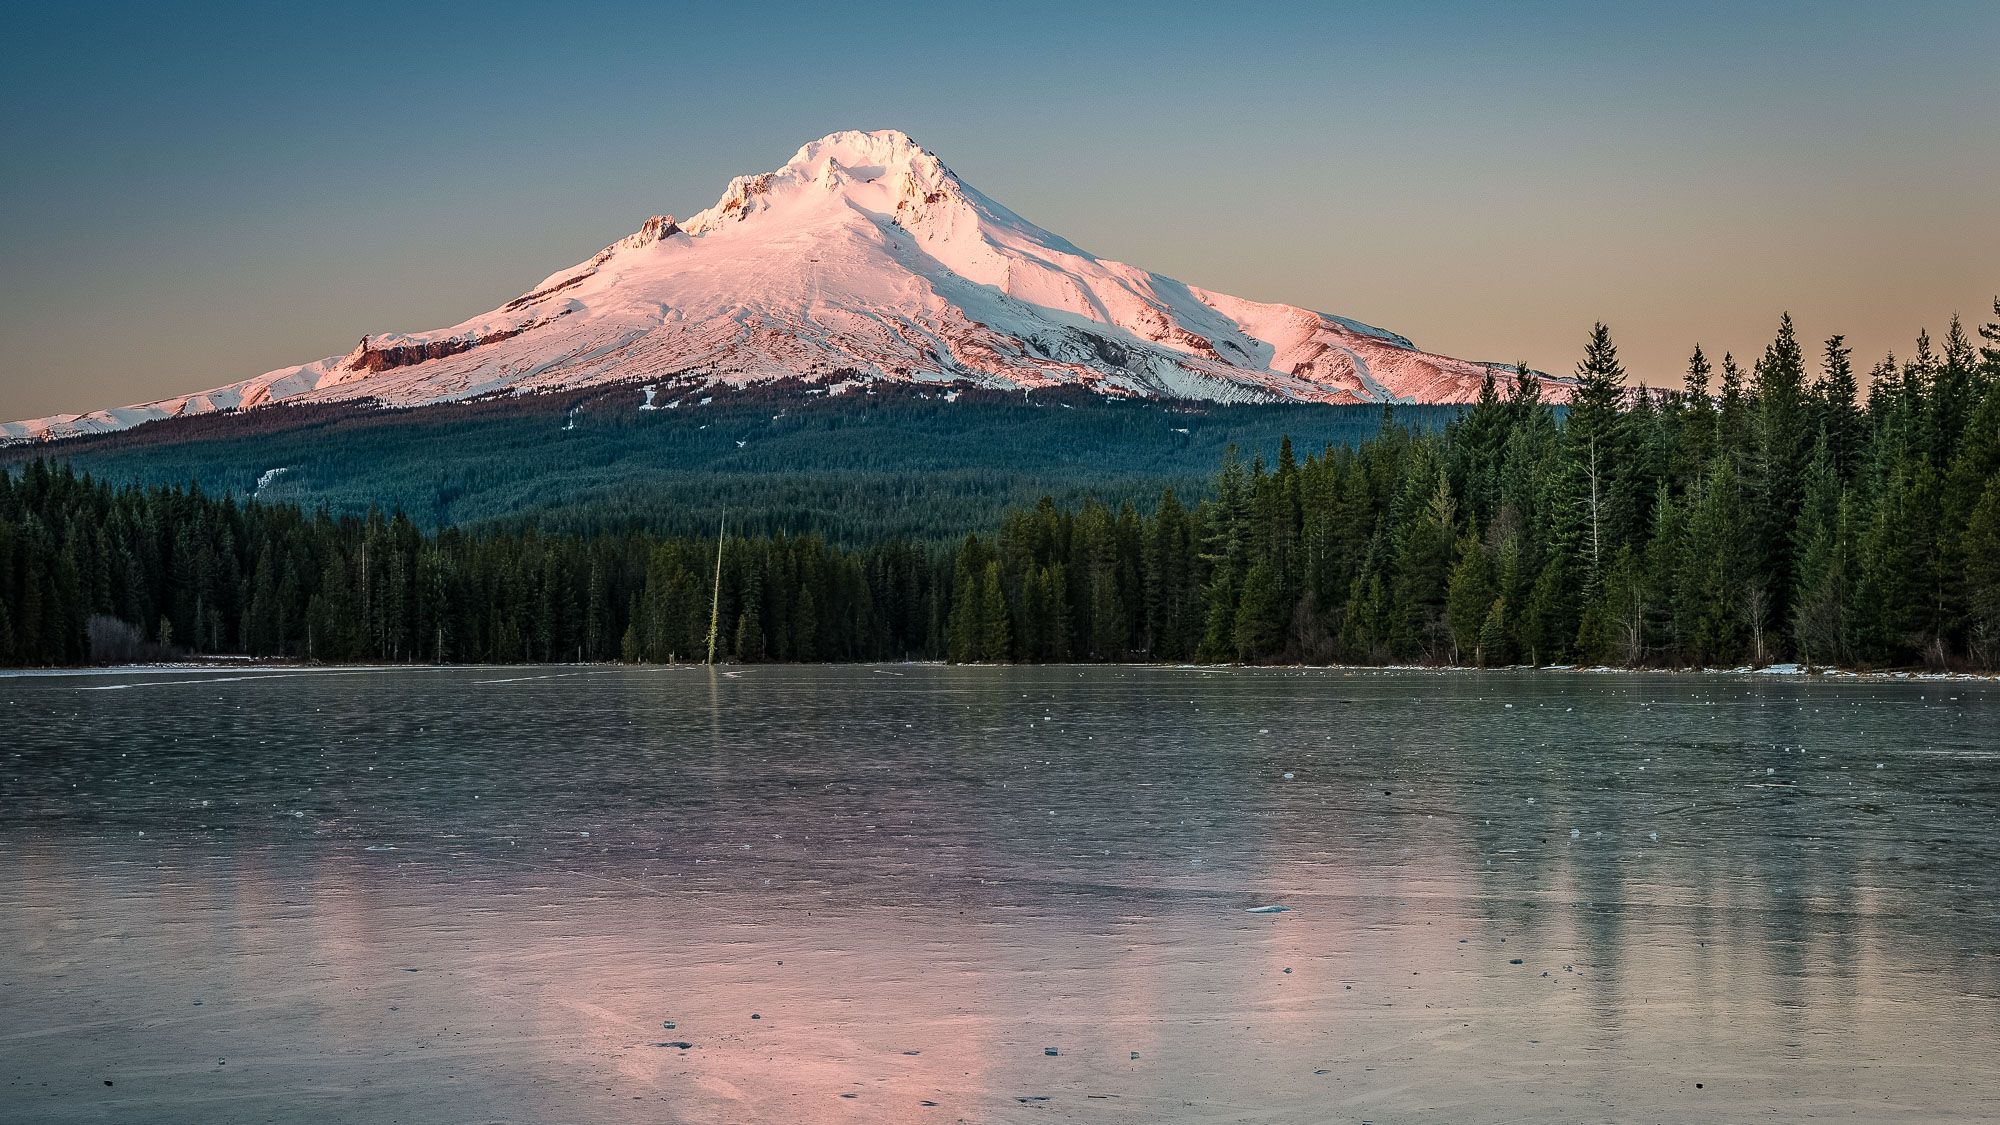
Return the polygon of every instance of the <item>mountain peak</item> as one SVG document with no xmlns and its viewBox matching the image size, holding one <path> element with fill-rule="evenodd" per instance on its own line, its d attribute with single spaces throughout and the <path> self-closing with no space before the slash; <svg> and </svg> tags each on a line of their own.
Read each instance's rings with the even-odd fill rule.
<svg viewBox="0 0 2000 1125">
<path fill-rule="evenodd" d="M 978 192 L 903 131 L 838 131 L 808 143 L 773 171 L 735 177 L 716 204 L 681 223 L 665 214 L 499 308 L 432 332 L 372 332 L 352 351 L 209 390 L 124 408 L 0 425 L 0 442 L 120 429 L 152 419 L 297 401 L 363 400 L 399 406 L 626 382 L 644 384 L 669 407 L 703 387 L 798 379 L 829 395 L 877 380 L 1015 388 L 1075 386 L 1108 396 L 1232 401 L 1471 402 L 1495 367 L 1427 353 L 1395 333 L 1308 309 L 1231 297 L 1089 253 Z M 1542 379 L 1549 399 L 1567 398 L 1569 380 Z"/>
<path fill-rule="evenodd" d="M 735 177 L 715 206 L 692 217 L 682 229 L 697 237 L 794 202 L 809 204 L 836 195 L 860 210 L 879 215 L 906 215 L 949 199 L 963 198 L 963 185 L 936 156 L 899 130 L 853 131 L 834 132 L 801 147 L 786 164 L 770 172 Z"/>
<path fill-rule="evenodd" d="M 868 131 L 847 130 L 835 132 L 801 146 L 785 167 L 799 170 L 811 179 L 817 179 L 828 165 L 838 166 L 860 180 L 874 179 L 888 173 L 921 169 L 927 172 L 948 172 L 936 156 L 899 129 Z"/>
</svg>

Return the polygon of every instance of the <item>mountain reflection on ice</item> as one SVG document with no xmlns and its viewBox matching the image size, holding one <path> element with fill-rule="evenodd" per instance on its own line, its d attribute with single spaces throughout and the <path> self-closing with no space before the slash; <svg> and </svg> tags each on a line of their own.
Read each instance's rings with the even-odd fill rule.
<svg viewBox="0 0 2000 1125">
<path fill-rule="evenodd" d="M 8 1120 L 793 1121 L 1563 1121 L 1837 1117 L 1905 1122 L 1997 1115 L 2000 685 L 1573 674 L 902 667 L 889 668 L 293 670 L 0 677 L 0 1045 L 0 1117 Z"/>
</svg>

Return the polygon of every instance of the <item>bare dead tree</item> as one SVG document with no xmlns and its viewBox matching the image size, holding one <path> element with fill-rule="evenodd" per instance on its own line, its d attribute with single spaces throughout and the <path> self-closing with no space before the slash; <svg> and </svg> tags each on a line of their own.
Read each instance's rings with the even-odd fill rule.
<svg viewBox="0 0 2000 1125">
<path fill-rule="evenodd" d="M 1631 592 L 1630 599 L 1620 620 L 1620 630 L 1625 663 L 1629 666 L 1637 666 L 1643 662 L 1646 654 L 1645 633 L 1645 621 L 1647 605 L 1643 592 L 1635 588 Z"/>
<path fill-rule="evenodd" d="M 1766 639 L 1770 610 L 1770 596 L 1767 587 L 1761 582 L 1751 582 L 1744 587 L 1740 606 L 1743 620 L 1751 632 L 1753 666 L 1761 667 L 1770 662 Z"/>
<path fill-rule="evenodd" d="M 1591 571 L 1593 576 L 1601 573 L 1600 479 L 1594 435 L 1589 443 L 1589 463 L 1588 472 L 1590 488 L 1589 504 L 1591 529 L 1590 533 Z"/>
</svg>

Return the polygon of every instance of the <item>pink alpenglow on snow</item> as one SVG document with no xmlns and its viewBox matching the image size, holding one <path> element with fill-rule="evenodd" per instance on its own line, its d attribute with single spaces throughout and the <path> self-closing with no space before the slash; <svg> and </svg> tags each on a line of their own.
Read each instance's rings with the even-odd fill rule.
<svg viewBox="0 0 2000 1125">
<path fill-rule="evenodd" d="M 733 179 L 717 204 L 683 221 L 660 215 L 579 265 L 545 279 L 500 308 L 439 331 L 369 335 L 352 351 L 210 390 L 133 406 L 0 425 L 0 440 L 32 440 L 117 430 L 155 419 L 289 402 L 365 402 L 406 406 L 624 382 L 651 383 L 663 401 L 702 388 L 796 378 L 837 392 L 875 381 L 899 381 L 1024 389 L 1077 386 L 1108 396 L 1243 402 L 1458 403 L 1474 401 L 1487 374 L 1510 380 L 1511 368 L 1427 354 L 1399 335 L 1336 316 L 1212 292 L 1082 250 L 979 193 L 901 131 L 839 132 L 805 145 L 777 171 Z M 1544 377 L 1543 395 L 1556 402 L 1567 397 L 1569 381 Z"/>
</svg>

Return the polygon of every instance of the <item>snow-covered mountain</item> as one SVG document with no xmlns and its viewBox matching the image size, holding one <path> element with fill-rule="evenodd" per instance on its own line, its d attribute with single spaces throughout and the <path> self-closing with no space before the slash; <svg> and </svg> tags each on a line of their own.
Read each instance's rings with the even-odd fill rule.
<svg viewBox="0 0 2000 1125">
<path fill-rule="evenodd" d="M 355 350 L 202 392 L 126 407 L 0 425 L 0 440 L 28 440 L 109 431 L 168 417 L 292 402 L 369 401 L 404 406 L 622 382 L 650 385 L 644 402 L 662 408 L 703 387 L 797 377 L 836 393 L 877 379 L 1012 388 L 1081 386 L 1106 395 L 1236 401 L 1451 403 L 1473 400 L 1490 366 L 1425 353 L 1401 336 L 1340 317 L 1207 291 L 1130 265 L 1095 257 L 985 197 L 900 131 L 838 132 L 806 145 L 777 171 L 734 179 L 717 204 L 683 222 L 662 215 L 573 268 L 557 272 L 508 304 L 443 330 L 365 336 Z M 1566 398 L 1566 381 L 1549 379 L 1546 397 Z"/>
</svg>

